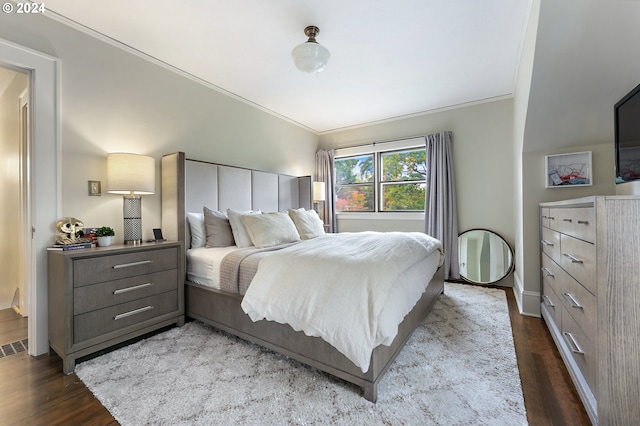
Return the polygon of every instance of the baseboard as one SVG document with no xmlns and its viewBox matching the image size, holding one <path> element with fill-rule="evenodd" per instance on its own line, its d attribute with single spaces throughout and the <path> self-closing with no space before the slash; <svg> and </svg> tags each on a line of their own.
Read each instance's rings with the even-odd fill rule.
<svg viewBox="0 0 640 426">
<path fill-rule="evenodd" d="M 540 309 L 540 293 L 524 290 L 522 282 L 518 274 L 514 272 L 514 283 L 513 290 L 520 314 L 526 316 L 539 317 L 541 316 Z"/>
</svg>

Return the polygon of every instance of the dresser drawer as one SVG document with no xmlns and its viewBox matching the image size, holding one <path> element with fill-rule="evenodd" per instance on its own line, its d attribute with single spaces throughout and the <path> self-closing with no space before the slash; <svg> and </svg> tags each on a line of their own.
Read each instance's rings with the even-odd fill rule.
<svg viewBox="0 0 640 426">
<path fill-rule="evenodd" d="M 176 269 L 178 265 L 178 248 L 166 248 L 155 250 L 147 250 L 129 253 L 110 255 L 104 255 L 97 257 L 78 259 L 73 262 L 74 286 L 76 287 L 109 281 L 171 269 Z"/>
<path fill-rule="evenodd" d="M 562 269 L 552 260 L 547 255 L 543 254 L 542 257 L 542 299 L 548 310 L 551 314 L 555 323 L 560 326 L 561 322 L 560 311 L 561 313 L 562 303 L 559 296 L 562 291 L 562 279 L 557 275 Z"/>
<path fill-rule="evenodd" d="M 548 208 L 542 208 L 540 209 L 541 221 L 541 226 L 543 227 L 547 227 L 547 229 L 550 225 L 549 221 L 550 222 L 549 218 L 550 214 L 550 209 Z"/>
<path fill-rule="evenodd" d="M 74 343 L 78 343 L 116 331 L 132 325 L 137 325 L 144 321 L 166 314 L 178 311 L 177 300 L 177 291 L 172 291 L 113 306 L 79 315 L 74 316 Z"/>
<path fill-rule="evenodd" d="M 595 343 L 595 339 L 597 328 L 597 302 L 596 297 L 589 292 L 581 285 L 568 275 L 564 280 L 562 291 L 558 294 L 562 299 L 562 303 L 566 310 L 573 318 L 576 323 L 584 333 L 587 338 Z"/>
<path fill-rule="evenodd" d="M 562 337 L 573 359 L 589 385 L 590 389 L 596 389 L 596 379 L 597 369 L 595 343 L 590 342 L 586 337 L 584 333 L 570 315 L 566 311 L 563 307 L 562 318 Z"/>
<path fill-rule="evenodd" d="M 123 279 L 79 287 L 74 289 L 74 313 L 77 315 L 103 308 L 154 295 L 177 289 L 177 269 L 162 271 L 151 274 L 147 274 Z"/>
<path fill-rule="evenodd" d="M 551 215 L 555 217 L 555 229 L 563 233 L 594 244 L 596 240 L 596 217 L 595 208 L 591 207 L 581 207 L 579 208 L 563 208 L 551 209 Z"/>
<path fill-rule="evenodd" d="M 541 237 L 542 252 L 548 255 L 553 260 L 558 263 L 560 262 L 560 233 L 556 231 L 552 230 L 548 228 L 542 228 L 542 239 Z"/>
<path fill-rule="evenodd" d="M 597 280 L 596 273 L 596 246 L 593 244 L 563 234 L 561 237 L 561 251 L 560 266 L 592 293 L 596 295 L 596 284 Z"/>
</svg>

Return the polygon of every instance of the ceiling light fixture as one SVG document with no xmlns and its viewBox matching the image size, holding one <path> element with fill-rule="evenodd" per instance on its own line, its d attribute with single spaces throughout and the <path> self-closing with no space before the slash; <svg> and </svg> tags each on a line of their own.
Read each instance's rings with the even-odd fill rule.
<svg viewBox="0 0 640 426">
<path fill-rule="evenodd" d="M 303 72 L 312 73 L 317 73 L 323 70 L 331 56 L 329 50 L 316 42 L 315 38 L 319 33 L 319 28 L 315 26 L 307 26 L 304 31 L 306 36 L 309 37 L 307 42 L 301 44 L 295 47 L 291 53 L 297 68 Z"/>
</svg>

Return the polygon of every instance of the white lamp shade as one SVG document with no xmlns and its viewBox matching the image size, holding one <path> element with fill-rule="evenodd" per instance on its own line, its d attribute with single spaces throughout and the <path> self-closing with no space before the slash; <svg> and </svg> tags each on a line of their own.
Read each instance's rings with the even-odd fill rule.
<svg viewBox="0 0 640 426">
<path fill-rule="evenodd" d="M 155 191 L 155 159 L 152 157 L 134 154 L 124 153 L 112 153 L 107 155 L 107 192 L 118 194 L 135 194 L 140 195 L 153 194 Z"/>
<path fill-rule="evenodd" d="M 308 41 L 297 46 L 292 50 L 292 54 L 296 67 L 303 72 L 312 73 L 317 73 L 322 71 L 326 67 L 327 63 L 331 56 L 329 50 L 316 42 L 310 42 Z"/>
<path fill-rule="evenodd" d="M 313 201 L 316 202 L 325 201 L 326 197 L 325 192 L 325 182 L 313 182 Z"/>
</svg>

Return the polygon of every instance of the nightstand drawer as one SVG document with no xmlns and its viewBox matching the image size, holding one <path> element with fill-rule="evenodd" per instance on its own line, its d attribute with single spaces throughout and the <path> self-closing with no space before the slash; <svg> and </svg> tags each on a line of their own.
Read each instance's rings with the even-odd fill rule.
<svg viewBox="0 0 640 426">
<path fill-rule="evenodd" d="M 75 287 L 109 281 L 171 269 L 176 269 L 178 265 L 178 248 L 166 248 L 157 250 L 147 250 L 129 253 L 111 255 L 80 259 L 73 262 L 74 283 Z"/>
<path fill-rule="evenodd" d="M 74 313 L 77 315 L 111 306 L 177 289 L 176 285 L 177 281 L 177 269 L 164 271 L 96 284 L 75 288 L 74 293 Z"/>
<path fill-rule="evenodd" d="M 95 337 L 99 337 L 108 333 L 133 325 L 138 325 L 142 322 L 162 315 L 178 311 L 177 300 L 177 291 L 171 291 L 157 295 L 90 312 L 83 314 L 74 316 L 74 343 L 78 343 Z"/>
</svg>

